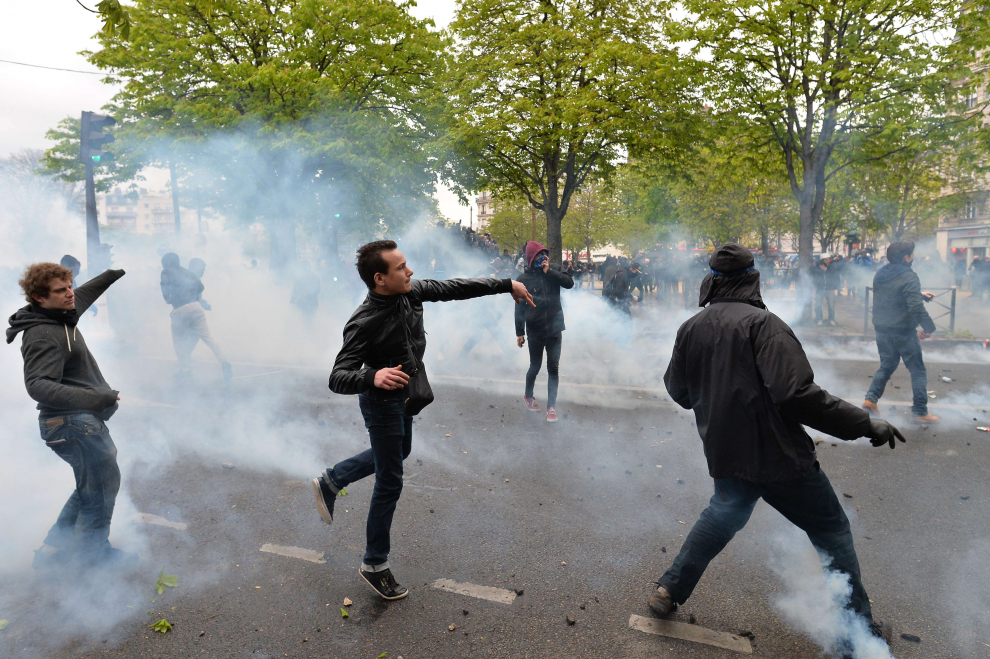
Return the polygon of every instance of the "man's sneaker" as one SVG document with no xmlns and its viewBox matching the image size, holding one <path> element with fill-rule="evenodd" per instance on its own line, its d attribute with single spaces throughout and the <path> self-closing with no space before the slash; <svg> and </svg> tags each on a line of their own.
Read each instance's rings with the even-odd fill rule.
<svg viewBox="0 0 990 659">
<path fill-rule="evenodd" d="M 877 403 L 869 400 L 863 400 L 862 408 L 867 411 L 872 415 L 879 415 L 880 413 Z"/>
<path fill-rule="evenodd" d="M 874 620 L 870 624 L 870 631 L 875 637 L 880 638 L 889 644 L 891 642 L 893 633 L 892 626 L 888 623 Z"/>
<path fill-rule="evenodd" d="M 312 479 L 312 484 L 316 503 L 316 507 L 321 517 L 326 524 L 332 525 L 333 521 L 333 514 L 335 502 L 337 496 L 326 483 L 322 476 Z"/>
<path fill-rule="evenodd" d="M 537 412 L 541 411 L 541 409 L 536 402 L 535 398 L 524 397 L 524 400 L 527 410 Z"/>
<path fill-rule="evenodd" d="M 404 587 L 397 583 L 389 568 L 380 571 L 374 572 L 367 571 L 363 569 L 359 569 L 359 574 L 364 581 L 382 598 L 389 601 L 405 598 L 409 591 Z"/>
<path fill-rule="evenodd" d="M 43 543 L 42 547 L 35 551 L 35 555 L 32 564 L 33 569 L 41 571 L 50 569 L 61 565 L 64 558 L 56 547 Z"/>
<path fill-rule="evenodd" d="M 915 423 L 927 424 L 936 423 L 940 422 L 940 418 L 930 413 L 923 416 L 918 416 L 912 418 Z"/>
<path fill-rule="evenodd" d="M 558 417 L 554 407 L 547 407 L 547 422 L 554 423 L 558 421 Z"/>
<path fill-rule="evenodd" d="M 649 597 L 647 602 L 649 606 L 654 612 L 660 616 L 664 616 L 668 615 L 677 609 L 677 605 L 670 594 L 664 587 L 657 584 L 657 589 Z"/>
</svg>

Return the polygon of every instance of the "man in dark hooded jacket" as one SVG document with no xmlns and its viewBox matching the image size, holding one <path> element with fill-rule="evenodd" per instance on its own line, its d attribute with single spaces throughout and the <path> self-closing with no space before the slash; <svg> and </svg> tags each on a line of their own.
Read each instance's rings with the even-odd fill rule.
<svg viewBox="0 0 990 659">
<path fill-rule="evenodd" d="M 550 265 L 549 252 L 540 242 L 530 241 L 526 246 L 526 270 L 517 278 L 533 296 L 535 307 L 515 306 L 515 324 L 518 347 L 523 347 L 528 336 L 529 342 L 530 366 L 526 374 L 524 400 L 527 409 L 531 411 L 541 411 L 534 398 L 535 379 L 541 368 L 545 350 L 547 358 L 548 382 L 547 421 L 552 423 L 558 420 L 555 408 L 559 382 L 558 371 L 562 345 L 562 333 L 565 327 L 560 297 L 561 288 L 570 289 L 574 286 L 573 278 L 558 265 Z"/>
<path fill-rule="evenodd" d="M 873 319 L 880 362 L 862 406 L 872 414 L 879 414 L 878 402 L 889 379 L 902 359 L 911 374 L 913 396 L 912 413 L 916 422 L 933 423 L 940 421 L 939 417 L 929 414 L 927 407 L 927 374 L 922 355 L 920 340 L 928 338 L 937 328 L 924 307 L 924 303 L 934 298 L 934 294 L 921 291 L 919 276 L 910 268 L 914 255 L 914 242 L 892 242 L 887 249 L 888 263 L 876 273 L 873 283 Z M 914 331 L 920 323 L 922 332 Z"/>
<path fill-rule="evenodd" d="M 847 441 L 867 435 L 876 447 L 905 440 L 893 426 L 830 394 L 815 384 L 813 372 L 799 341 L 784 322 L 765 309 L 759 286 L 760 277 L 749 250 L 731 243 L 716 249 L 709 262 L 711 271 L 702 282 L 699 306 L 706 308 L 680 326 L 664 381 L 671 398 L 682 407 L 693 410 L 716 493 L 686 539 L 673 564 L 657 582 L 658 588 L 647 601 L 652 609 L 663 616 L 688 599 L 708 565 L 746 523 L 760 497 L 807 533 L 814 546 L 831 561 L 829 568 L 848 575 L 851 588 L 850 608 L 872 623 L 870 603 L 862 583 L 849 523 L 830 483 L 816 459 L 814 443 L 802 427 L 806 425 Z"/>
<path fill-rule="evenodd" d="M 55 263 L 38 263 L 28 267 L 19 283 L 29 304 L 10 316 L 6 337 L 9 345 L 21 331 L 25 384 L 28 395 L 38 402 L 40 433 L 47 446 L 73 468 L 76 486 L 34 558 L 35 569 L 74 563 L 89 565 L 131 562 L 132 556 L 111 547 L 108 539 L 111 520 L 120 483 L 120 473 L 116 459 L 117 452 L 105 422 L 117 411 L 119 396 L 106 381 L 76 325 L 80 317 L 111 285 L 125 274 L 123 270 L 107 270 L 74 291 L 72 271 Z"/>
</svg>

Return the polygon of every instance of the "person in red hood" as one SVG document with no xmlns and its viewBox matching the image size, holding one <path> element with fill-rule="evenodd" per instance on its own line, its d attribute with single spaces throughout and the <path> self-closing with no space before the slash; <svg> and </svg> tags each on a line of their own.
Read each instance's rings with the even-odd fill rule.
<svg viewBox="0 0 990 659">
<path fill-rule="evenodd" d="M 534 397 L 535 378 L 541 369 L 544 351 L 547 356 L 548 384 L 547 422 L 556 422 L 558 418 L 555 409 L 559 381 L 558 370 L 562 344 L 562 333 L 565 328 L 560 298 L 560 288 L 572 289 L 574 283 L 573 278 L 558 265 L 551 265 L 549 261 L 549 251 L 540 243 L 531 240 L 526 246 L 526 269 L 517 279 L 532 295 L 535 306 L 523 309 L 518 305 L 515 312 L 515 323 L 518 347 L 522 348 L 529 337 L 530 365 L 526 377 L 524 400 L 528 411 L 541 411 Z"/>
</svg>

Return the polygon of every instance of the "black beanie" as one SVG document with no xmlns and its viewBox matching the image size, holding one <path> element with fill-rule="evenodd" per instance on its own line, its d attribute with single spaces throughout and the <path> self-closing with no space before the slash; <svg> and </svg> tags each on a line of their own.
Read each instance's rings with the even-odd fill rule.
<svg viewBox="0 0 990 659">
<path fill-rule="evenodd" d="M 748 248 L 732 243 L 728 243 L 716 249 L 710 258 L 709 265 L 714 274 L 725 276 L 731 276 L 743 273 L 754 267 L 754 258 Z"/>
</svg>

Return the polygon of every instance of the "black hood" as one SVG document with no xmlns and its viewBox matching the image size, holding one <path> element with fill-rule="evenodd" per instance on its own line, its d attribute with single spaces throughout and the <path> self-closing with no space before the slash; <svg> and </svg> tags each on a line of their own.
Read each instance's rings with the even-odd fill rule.
<svg viewBox="0 0 990 659">
<path fill-rule="evenodd" d="M 902 262 L 903 263 L 888 263 L 879 270 L 875 276 L 875 283 L 883 283 L 891 280 L 903 274 L 912 270 L 911 264 Z"/>
<path fill-rule="evenodd" d="M 746 248 L 737 244 L 728 243 L 715 250 L 709 261 L 711 271 L 702 282 L 700 289 L 699 307 L 704 307 L 709 303 L 724 300 L 741 300 L 763 309 L 767 309 L 760 294 L 760 273 L 755 268 L 752 253 Z"/>
<path fill-rule="evenodd" d="M 55 325 L 66 325 L 75 326 L 78 319 L 76 310 L 61 312 L 41 309 L 31 304 L 16 311 L 9 319 L 9 326 L 6 331 L 6 340 L 8 344 L 13 342 L 17 334 L 38 325 L 48 324 Z"/>
</svg>

